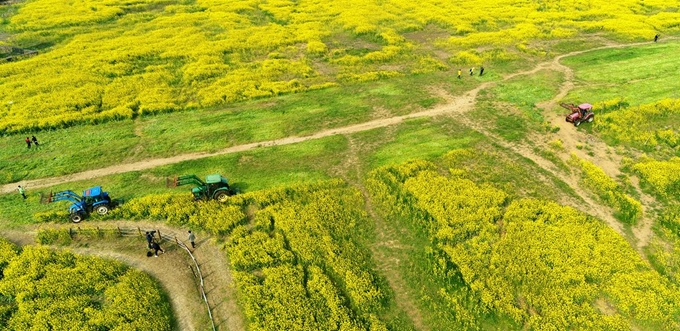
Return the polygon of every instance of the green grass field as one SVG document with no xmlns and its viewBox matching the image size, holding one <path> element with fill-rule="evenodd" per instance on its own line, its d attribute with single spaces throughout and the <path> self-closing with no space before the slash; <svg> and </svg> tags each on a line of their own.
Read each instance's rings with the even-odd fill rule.
<svg viewBox="0 0 680 331">
<path fill-rule="evenodd" d="M 679 98 L 678 89 L 680 84 L 674 75 L 680 70 L 680 65 L 673 55 L 680 51 L 680 45 L 677 41 L 631 48 L 613 49 L 595 51 L 572 57 L 565 58 L 562 63 L 571 67 L 575 70 L 577 83 L 576 88 L 567 95 L 566 100 L 588 100 L 594 104 L 604 101 L 615 99 L 622 99 L 633 105 L 646 104 L 665 98 Z"/>
</svg>

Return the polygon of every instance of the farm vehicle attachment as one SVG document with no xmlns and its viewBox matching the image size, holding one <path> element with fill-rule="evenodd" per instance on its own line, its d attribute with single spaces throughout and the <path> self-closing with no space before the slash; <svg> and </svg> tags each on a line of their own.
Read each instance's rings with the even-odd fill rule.
<svg viewBox="0 0 680 331">
<path fill-rule="evenodd" d="M 47 198 L 47 203 L 62 201 L 66 200 L 73 202 L 69 207 L 68 211 L 70 220 L 75 223 L 81 222 L 86 216 L 94 211 L 95 212 L 100 215 L 106 215 L 111 207 L 111 199 L 107 192 L 102 191 L 101 185 L 84 190 L 82 196 L 81 196 L 70 190 L 61 191 L 54 193 L 50 192 L 50 194 Z"/>
<path fill-rule="evenodd" d="M 573 104 L 562 103 L 559 105 L 571 111 L 571 113 L 566 116 L 566 121 L 572 123 L 577 127 L 583 122 L 592 122 L 594 119 L 594 113 L 592 109 L 592 104 L 584 103 L 577 106 Z"/>
<path fill-rule="evenodd" d="M 194 200 L 208 200 L 213 199 L 222 202 L 227 201 L 228 197 L 237 194 L 237 190 L 233 188 L 228 184 L 228 180 L 219 174 L 213 174 L 206 176 L 205 182 L 195 175 L 188 175 L 176 177 L 167 181 L 167 187 L 175 187 L 185 185 L 195 185 L 191 190 Z"/>
</svg>

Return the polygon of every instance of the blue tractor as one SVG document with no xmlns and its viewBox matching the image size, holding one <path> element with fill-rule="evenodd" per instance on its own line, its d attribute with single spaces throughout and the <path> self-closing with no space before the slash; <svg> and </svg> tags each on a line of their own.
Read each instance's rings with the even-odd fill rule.
<svg viewBox="0 0 680 331">
<path fill-rule="evenodd" d="M 51 192 L 48 199 L 48 203 L 56 202 L 66 200 L 73 202 L 69 207 L 69 217 L 72 222 L 77 223 L 81 222 L 87 215 L 93 211 L 100 215 L 106 215 L 111 207 L 111 199 L 107 192 L 102 191 L 101 185 L 83 191 L 82 197 L 70 190 L 61 191 L 53 194 Z"/>
</svg>

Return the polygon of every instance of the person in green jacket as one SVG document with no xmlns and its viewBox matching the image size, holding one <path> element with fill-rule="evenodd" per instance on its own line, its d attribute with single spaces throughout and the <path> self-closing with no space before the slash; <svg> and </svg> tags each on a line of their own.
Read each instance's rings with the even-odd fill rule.
<svg viewBox="0 0 680 331">
<path fill-rule="evenodd" d="M 19 194 L 20 193 L 23 198 L 23 199 L 27 199 L 27 197 L 25 193 L 25 189 L 20 185 L 18 187 Z"/>
</svg>

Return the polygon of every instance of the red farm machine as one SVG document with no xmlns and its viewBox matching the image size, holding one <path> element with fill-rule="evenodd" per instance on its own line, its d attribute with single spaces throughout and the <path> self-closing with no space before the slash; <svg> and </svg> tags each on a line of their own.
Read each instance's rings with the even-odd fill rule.
<svg viewBox="0 0 680 331">
<path fill-rule="evenodd" d="M 566 121 L 572 123 L 577 127 L 583 122 L 592 122 L 594 119 L 594 113 L 592 109 L 592 105 L 588 103 L 584 103 L 577 106 L 573 104 L 562 103 L 559 105 L 571 111 L 571 113 L 566 116 Z"/>
</svg>

